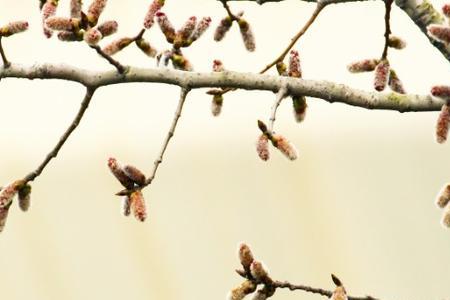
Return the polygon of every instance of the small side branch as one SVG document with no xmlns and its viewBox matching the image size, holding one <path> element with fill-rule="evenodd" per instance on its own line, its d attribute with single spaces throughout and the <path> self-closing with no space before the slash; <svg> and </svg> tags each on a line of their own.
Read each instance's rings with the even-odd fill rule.
<svg viewBox="0 0 450 300">
<path fill-rule="evenodd" d="M 96 50 L 97 53 L 104 58 L 112 65 L 116 68 L 119 73 L 121 74 L 125 73 L 126 69 L 121 63 L 114 59 L 109 55 L 104 52 L 98 45 L 91 45 L 90 47 Z"/>
<path fill-rule="evenodd" d="M 4 68 L 8 68 L 11 65 L 6 56 L 5 52 L 3 48 L 2 42 L 2 38 L 0 35 L 0 54 L 3 61 Z"/>
<path fill-rule="evenodd" d="M 180 97 L 178 103 L 173 120 L 167 135 L 164 141 L 161 149 L 159 154 L 157 158 L 154 162 L 154 167 L 151 174 L 146 181 L 145 186 L 150 185 L 155 177 L 159 166 L 162 162 L 165 153 L 169 143 L 175 132 L 176 127 L 179 119 L 180 118 L 185 101 L 190 89 L 185 87 L 181 87 Z"/>
<path fill-rule="evenodd" d="M 286 85 L 283 85 L 279 90 L 276 97 L 275 101 L 273 105 L 269 124 L 269 132 L 273 132 L 274 124 L 275 123 L 277 110 L 282 101 L 287 95 L 288 91 Z"/>
<path fill-rule="evenodd" d="M 84 98 L 80 106 L 80 108 L 76 116 L 58 142 L 55 146 L 47 155 L 43 162 L 38 166 L 36 170 L 27 175 L 24 179 L 27 182 L 32 181 L 38 177 L 42 172 L 51 160 L 57 156 L 59 151 L 66 142 L 72 133 L 78 126 L 87 109 L 95 91 L 95 88 L 88 87 Z"/>
<path fill-rule="evenodd" d="M 384 0 L 385 2 L 385 34 L 384 32 L 385 42 L 384 47 L 381 59 L 386 59 L 388 54 L 389 44 L 389 39 L 391 32 L 390 23 L 390 19 L 391 11 L 393 0 Z"/>
</svg>

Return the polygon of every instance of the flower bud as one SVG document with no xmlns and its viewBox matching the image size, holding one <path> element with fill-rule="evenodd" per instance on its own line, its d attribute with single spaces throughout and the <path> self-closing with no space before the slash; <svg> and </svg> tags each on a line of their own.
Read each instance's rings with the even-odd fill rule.
<svg viewBox="0 0 450 300">
<path fill-rule="evenodd" d="M 228 16 L 221 20 L 218 26 L 215 31 L 214 38 L 215 41 L 221 41 L 225 36 L 227 32 L 228 32 L 232 25 L 232 19 Z"/>
<path fill-rule="evenodd" d="M 173 25 L 170 22 L 168 18 L 164 12 L 158 11 L 156 14 L 157 21 L 161 30 L 165 36 L 167 41 L 170 43 L 173 43 L 176 35 L 175 32 Z"/>
<path fill-rule="evenodd" d="M 427 31 L 430 36 L 439 41 L 446 44 L 450 43 L 450 27 L 442 25 L 432 24 L 427 27 Z"/>
<path fill-rule="evenodd" d="M 388 41 L 388 46 L 392 48 L 400 50 L 405 48 L 406 46 L 406 42 L 402 39 L 401 38 L 396 36 L 390 35 Z"/>
<path fill-rule="evenodd" d="M 146 179 L 145 175 L 137 168 L 133 166 L 129 165 L 127 165 L 123 167 L 123 170 L 128 177 L 135 183 L 140 186 L 141 186 L 145 185 Z"/>
<path fill-rule="evenodd" d="M 261 134 L 258 139 L 257 142 L 256 147 L 257 153 L 260 159 L 264 161 L 268 161 L 270 157 L 270 154 L 268 144 L 268 139 L 267 135 L 263 134 Z"/>
<path fill-rule="evenodd" d="M 219 116 L 222 110 L 223 104 L 223 96 L 222 94 L 213 95 L 213 96 L 211 108 L 212 115 L 216 117 L 217 116 Z"/>
<path fill-rule="evenodd" d="M 211 18 L 209 17 L 203 17 L 197 25 L 195 29 L 190 38 L 191 42 L 195 41 L 200 38 L 203 34 L 209 27 L 211 22 Z"/>
<path fill-rule="evenodd" d="M 242 38 L 245 46 L 247 50 L 251 52 L 255 51 L 256 46 L 255 45 L 255 40 L 253 32 L 251 29 L 250 25 L 245 19 L 241 18 L 238 21 L 238 23 Z"/>
<path fill-rule="evenodd" d="M 438 86 L 433 86 L 431 90 L 431 94 L 436 97 L 438 97 L 448 101 L 450 100 L 450 86 L 445 86 L 442 85 Z"/>
<path fill-rule="evenodd" d="M 139 189 L 138 191 L 134 191 L 130 196 L 131 210 L 133 213 L 136 219 L 142 222 L 144 222 L 147 216 L 145 201 L 142 193 Z"/>
<path fill-rule="evenodd" d="M 8 37 L 15 34 L 20 33 L 28 29 L 29 24 L 25 21 L 14 21 L 16 22 L 11 22 L 4 26 L 0 28 L 0 36 L 3 37 Z"/>
<path fill-rule="evenodd" d="M 178 40 L 180 40 L 180 42 L 187 42 L 187 41 L 190 37 L 194 31 L 196 27 L 197 23 L 197 19 L 195 16 L 191 16 L 185 23 L 177 32 L 176 35 Z"/>
<path fill-rule="evenodd" d="M 354 62 L 348 65 L 347 67 L 348 71 L 352 73 L 369 72 L 375 70 L 376 66 L 378 65 L 379 61 L 378 59 L 367 59 L 355 62 Z"/>
<path fill-rule="evenodd" d="M 89 45 L 96 45 L 102 38 L 103 37 L 100 31 L 96 28 L 92 28 L 90 29 L 84 33 L 84 38 L 85 42 Z"/>
<path fill-rule="evenodd" d="M 438 207 L 443 209 L 444 208 L 445 208 L 450 201 L 450 184 L 447 184 L 443 186 L 443 187 L 440 191 L 437 197 L 435 202 Z"/>
<path fill-rule="evenodd" d="M 6 223 L 9 210 L 11 203 L 9 205 L 4 207 L 0 207 L 0 234 L 3 231 Z"/>
<path fill-rule="evenodd" d="M 249 280 L 246 280 L 241 284 L 237 287 L 230 291 L 228 295 L 227 296 L 227 300 L 240 300 L 244 299 L 246 295 L 253 293 L 256 289 L 256 284 Z"/>
<path fill-rule="evenodd" d="M 450 228 L 450 206 L 448 206 L 444 212 L 442 218 L 441 222 L 442 226 L 444 226 L 446 228 Z"/>
<path fill-rule="evenodd" d="M 46 26 L 45 21 L 50 17 L 55 15 L 58 3 L 57 1 L 48 0 L 43 6 L 42 9 L 42 23 L 44 35 L 49 39 L 52 35 L 53 31 Z"/>
<path fill-rule="evenodd" d="M 110 170 L 112 173 L 116 178 L 124 187 L 128 189 L 132 189 L 134 187 L 134 183 L 126 174 L 123 169 L 117 161 L 116 159 L 112 157 L 108 159 L 108 166 Z"/>
<path fill-rule="evenodd" d="M 254 260 L 254 258 L 250 248 L 247 244 L 243 243 L 242 242 L 239 246 L 238 251 L 238 256 L 241 264 L 244 268 L 244 270 L 249 271 L 251 265 Z"/>
<path fill-rule="evenodd" d="M 148 56 L 153 58 L 154 57 L 156 56 L 157 52 L 157 50 L 151 46 L 149 42 L 142 38 L 137 40 L 136 39 L 136 44 L 140 50 Z"/>
<path fill-rule="evenodd" d="M 292 99 L 293 107 L 293 111 L 295 119 L 297 122 L 301 122 L 304 120 L 306 113 L 307 105 L 305 96 L 293 96 Z"/>
<path fill-rule="evenodd" d="M 450 107 L 448 104 L 444 104 L 441 109 L 436 125 L 436 141 L 441 144 L 445 142 L 447 138 L 448 134 L 449 127 L 450 121 Z"/>
<path fill-rule="evenodd" d="M 95 26 L 97 23 L 99 18 L 105 7 L 107 3 L 107 0 L 94 0 L 91 4 L 88 9 L 87 16 L 88 21 L 91 26 Z"/>
<path fill-rule="evenodd" d="M 154 18 L 156 14 L 163 6 L 165 2 L 164 0 L 154 0 L 150 5 L 146 15 L 144 19 L 144 28 L 149 29 L 150 29 L 154 22 Z"/>
<path fill-rule="evenodd" d="M 291 77 L 299 78 L 302 77 L 299 55 L 298 51 L 294 50 L 291 50 L 290 53 L 289 59 L 288 76 Z"/>
<path fill-rule="evenodd" d="M 17 180 L 3 188 L 0 192 L 0 208 L 2 208 L 6 207 L 10 205 L 14 197 L 17 193 L 22 186 L 23 188 L 24 182 L 23 180 Z"/>
<path fill-rule="evenodd" d="M 19 188 L 18 193 L 18 201 L 20 209 L 25 212 L 26 211 L 29 209 L 31 202 L 31 185 L 27 184 L 26 184 Z"/>
<path fill-rule="evenodd" d="M 132 41 L 133 43 L 133 39 L 126 37 L 125 37 L 114 41 L 102 49 L 104 53 L 110 56 L 114 55 L 115 54 L 123 49 L 129 45 Z"/>
<path fill-rule="evenodd" d="M 108 21 L 104 22 L 98 26 L 97 27 L 98 31 L 102 34 L 103 37 L 109 36 L 117 32 L 118 27 L 118 23 L 115 21 Z"/>
<path fill-rule="evenodd" d="M 70 12 L 71 18 L 77 18 L 81 19 L 82 4 L 82 0 L 71 0 L 70 5 Z"/>
<path fill-rule="evenodd" d="M 270 282 L 271 280 L 268 274 L 268 272 L 267 268 L 262 262 L 255 260 L 251 263 L 250 269 L 252 277 L 256 280 L 260 282 Z"/>
<path fill-rule="evenodd" d="M 129 216 L 131 212 L 131 205 L 130 196 L 128 195 L 124 195 L 122 199 L 122 204 L 121 211 L 124 216 Z"/>
<path fill-rule="evenodd" d="M 390 67 L 387 59 L 383 60 L 377 65 L 375 69 L 374 86 L 375 90 L 379 91 L 379 92 L 384 90 L 386 85 L 388 81 Z"/>
<path fill-rule="evenodd" d="M 45 23 L 47 27 L 48 28 L 53 30 L 62 31 L 76 31 L 79 29 L 80 21 L 79 19 L 70 18 L 66 18 L 62 17 L 53 16 L 46 19 Z"/>
<path fill-rule="evenodd" d="M 222 61 L 216 59 L 216 60 L 213 61 L 213 68 L 212 66 L 213 72 L 222 72 L 224 71 L 224 67 Z"/>
<path fill-rule="evenodd" d="M 278 134 L 274 134 L 271 139 L 272 144 L 289 159 L 293 160 L 297 159 L 298 155 L 297 151 L 293 145 L 283 136 Z"/>
<path fill-rule="evenodd" d="M 406 94 L 403 84 L 396 73 L 393 69 L 390 69 L 390 73 L 388 83 L 389 86 L 392 91 L 402 94 Z"/>
</svg>

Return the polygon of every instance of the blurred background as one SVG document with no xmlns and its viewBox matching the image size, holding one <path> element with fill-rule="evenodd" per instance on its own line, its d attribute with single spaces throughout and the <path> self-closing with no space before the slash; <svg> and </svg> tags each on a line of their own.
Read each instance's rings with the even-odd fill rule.
<svg viewBox="0 0 450 300">
<path fill-rule="evenodd" d="M 120 215 L 120 199 L 113 194 L 121 188 L 105 165 L 110 155 L 149 172 L 171 121 L 178 97 L 178 87 L 154 84 L 124 84 L 99 89 L 82 123 L 41 177 L 33 183 L 32 208 L 26 215 L 13 203 L 5 230 L 0 237 L 0 289 L 4 299 L 134 299 L 160 299 L 173 300 L 224 299 L 227 292 L 242 280 L 233 272 L 239 265 L 236 255 L 237 244 L 243 240 L 250 244 L 256 256 L 267 264 L 273 278 L 331 289 L 330 272 L 338 275 L 352 295 L 370 295 L 385 299 L 450 299 L 450 232 L 440 226 L 441 211 L 434 206 L 434 197 L 443 184 L 450 181 L 450 145 L 436 145 L 433 134 L 437 113 L 404 113 L 367 110 L 308 98 L 308 114 L 304 123 L 298 124 L 293 119 L 290 100 L 280 106 L 276 129 L 297 146 L 301 157 L 292 163 L 274 150 L 269 162 L 261 162 L 256 155 L 257 119 L 268 120 L 274 94 L 267 92 L 237 91 L 226 95 L 222 115 L 215 119 L 210 112 L 210 97 L 202 90 L 195 90 L 189 96 L 176 133 L 154 183 L 144 191 L 150 214 L 144 224 Z M 4 79 L 0 83 L 1 114 L 0 185 L 22 177 L 38 165 L 74 117 L 84 93 L 83 87 L 71 82 Z M 368 90 L 372 89 L 372 74 L 353 75 L 346 72 L 346 65 L 354 60 L 380 56 L 383 45 L 384 4 L 380 1 L 329 6 L 296 47 L 300 52 L 304 78 L 329 80 Z M 212 41 L 213 29 L 185 52 L 197 71 L 210 71 L 212 59 L 221 59 L 229 70 L 256 72 L 277 56 L 312 13 L 315 5 L 293 0 L 259 6 L 253 3 L 230 3 L 233 11 L 243 10 L 257 37 L 257 52 L 247 53 L 235 26 L 221 43 Z M 86 45 L 63 43 L 56 39 L 46 40 L 41 32 L 38 1 L 2 1 L 1 23 L 19 19 L 29 20 L 31 29 L 27 32 L 4 41 L 9 60 L 26 64 L 38 62 L 66 63 L 92 69 L 106 70 L 112 68 Z M 390 61 L 410 93 L 426 94 L 432 85 L 449 83 L 449 65 L 401 10 L 395 7 L 392 16 L 392 31 L 407 40 L 409 46 L 403 51 L 391 50 Z M 225 13 L 218 0 L 168 0 L 164 10 L 177 28 L 190 16 L 212 16 L 214 28 Z M 121 27 L 116 37 L 137 34 L 150 0 L 111 1 L 101 19 L 116 19 Z M 116 56 L 122 63 L 154 68 L 155 63 L 132 46 Z M 274 299 L 321 299 L 317 296 L 299 292 L 278 291 Z M 168 47 L 159 29 L 155 27 L 145 34 L 159 50 Z M 68 15 L 68 1 L 60 1 L 59 15 Z M 444 2 L 432 1 L 438 8 Z"/>
</svg>

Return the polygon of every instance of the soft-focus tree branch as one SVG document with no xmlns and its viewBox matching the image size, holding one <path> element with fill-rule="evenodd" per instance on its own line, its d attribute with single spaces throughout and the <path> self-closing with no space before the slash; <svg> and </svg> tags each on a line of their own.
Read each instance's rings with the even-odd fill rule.
<svg viewBox="0 0 450 300">
<path fill-rule="evenodd" d="M 326 81 L 308 80 L 297 78 L 290 78 L 260 74 L 233 72 L 229 71 L 217 73 L 209 73 L 189 72 L 167 69 L 147 69 L 131 67 L 126 74 L 120 74 L 115 71 L 94 72 L 67 65 L 55 64 L 46 64 L 29 66 L 13 64 L 8 68 L 0 68 L 0 78 L 52 79 L 58 79 L 78 82 L 88 87 L 95 88 L 115 84 L 135 82 L 149 82 L 170 84 L 194 89 L 210 87 L 237 88 L 251 90 L 264 90 L 276 92 L 281 88 L 283 84 L 287 84 L 289 95 L 303 95 L 322 99 L 329 102 L 340 102 L 369 109 L 381 109 L 394 110 L 402 112 L 423 111 L 439 111 L 443 104 L 443 100 L 426 95 L 402 95 L 395 93 L 382 93 L 365 91 L 352 88 L 346 85 Z"/>
</svg>

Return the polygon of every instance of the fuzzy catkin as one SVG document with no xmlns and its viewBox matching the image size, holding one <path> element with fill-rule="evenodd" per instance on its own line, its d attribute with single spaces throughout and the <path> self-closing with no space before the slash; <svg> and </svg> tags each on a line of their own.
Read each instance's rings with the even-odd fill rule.
<svg viewBox="0 0 450 300">
<path fill-rule="evenodd" d="M 376 66 L 378 65 L 379 61 L 378 59 L 363 59 L 365 60 L 357 61 L 352 63 L 347 66 L 348 71 L 352 73 L 370 72 L 374 70 L 375 70 Z"/>
<path fill-rule="evenodd" d="M 436 125 L 436 141 L 441 144 L 445 142 L 447 138 L 448 134 L 449 127 L 450 121 L 450 107 L 448 104 L 444 104 L 441 109 Z"/>
<path fill-rule="evenodd" d="M 104 53 L 111 56 L 122 50 L 126 47 L 132 43 L 133 39 L 126 37 L 113 41 L 102 49 Z"/>
<path fill-rule="evenodd" d="M 142 222 L 144 222 L 147 217 L 147 214 L 145 202 L 142 192 L 140 190 L 133 192 L 130 196 L 131 210 L 133 213 L 136 219 Z"/>
<path fill-rule="evenodd" d="M 270 155 L 268 143 L 268 139 L 267 135 L 263 134 L 261 134 L 258 138 L 256 145 L 256 147 L 257 153 L 259 158 L 264 161 L 268 161 L 270 157 Z"/>
<path fill-rule="evenodd" d="M 251 52 L 255 51 L 256 48 L 255 39 L 254 35 L 249 23 L 244 19 L 241 17 L 238 21 L 239 28 L 241 33 L 242 39 L 247 50 Z"/>
<path fill-rule="evenodd" d="M 109 36 L 117 32 L 118 28 L 118 24 L 117 22 L 112 20 L 113 21 L 107 21 L 97 26 L 98 32 L 99 30 L 103 37 Z"/>
<path fill-rule="evenodd" d="M 146 29 L 150 29 L 152 26 L 154 22 L 154 18 L 156 14 L 164 5 L 165 1 L 163 0 L 154 0 L 150 5 L 148 10 L 144 19 L 144 28 Z"/>
<path fill-rule="evenodd" d="M 374 86 L 375 90 L 379 91 L 379 92 L 384 90 L 388 81 L 389 73 L 390 68 L 388 60 L 384 59 L 376 66 L 375 71 L 374 82 Z"/>
<path fill-rule="evenodd" d="M 446 207 L 450 201 L 450 184 L 447 184 L 443 186 L 436 198 L 436 200 L 435 202 L 438 207 L 442 209 Z"/>
<path fill-rule="evenodd" d="M 214 40 L 218 42 L 219 41 L 220 41 L 224 38 L 226 34 L 230 29 L 232 25 L 232 19 L 228 16 L 221 20 L 215 31 L 214 36 Z"/>
</svg>

